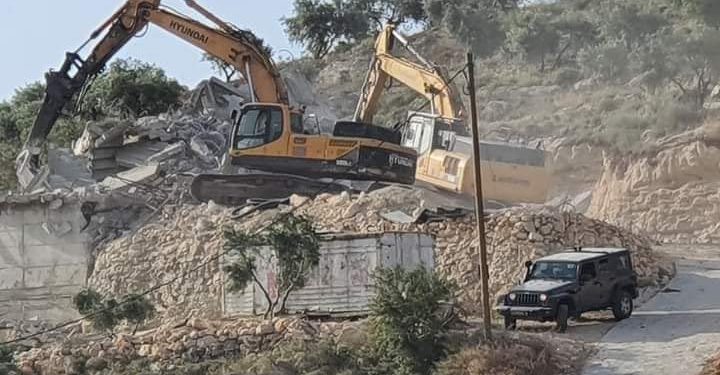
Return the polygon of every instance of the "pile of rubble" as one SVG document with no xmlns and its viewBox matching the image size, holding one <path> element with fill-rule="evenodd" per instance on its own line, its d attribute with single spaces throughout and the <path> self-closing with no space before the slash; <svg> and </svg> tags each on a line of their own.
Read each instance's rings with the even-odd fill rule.
<svg viewBox="0 0 720 375">
<path fill-rule="evenodd" d="M 422 190 L 391 187 L 358 196 L 325 194 L 312 199 L 296 196 L 291 198 L 288 205 L 249 214 L 238 220 L 233 220 L 233 211 L 212 204 L 166 207 L 162 214 L 132 235 L 112 242 L 100 252 L 89 285 L 100 292 L 116 295 L 143 290 L 151 286 L 183 275 L 174 285 L 156 291 L 152 296 L 162 313 L 168 317 L 187 316 L 216 317 L 221 315 L 221 277 L 217 259 L 223 248 L 222 228 L 229 225 L 248 230 L 254 230 L 270 223 L 279 213 L 298 206 L 297 213 L 313 218 L 320 231 L 337 232 L 419 231 L 436 236 L 436 269 L 458 283 L 461 288 L 464 307 L 469 313 L 479 313 L 480 287 L 476 265 L 476 240 L 474 218 L 470 215 L 447 218 L 421 214 L 435 207 Z M 640 277 L 648 284 L 659 282 L 673 274 L 671 263 L 653 252 L 649 240 L 605 223 L 572 213 L 564 213 L 543 208 L 515 208 L 494 213 L 487 217 L 491 288 L 492 295 L 496 295 L 519 280 L 524 273 L 524 262 L 571 246 L 624 246 L 630 249 Z"/>
<path fill-rule="evenodd" d="M 77 156 L 87 158 L 90 169 L 94 177 L 98 180 L 125 170 L 151 165 L 159 165 L 172 172 L 199 172 L 218 168 L 222 157 L 226 150 L 227 136 L 230 132 L 231 124 L 227 121 L 221 121 L 213 117 L 176 113 L 141 118 L 134 122 L 108 120 L 89 124 L 82 135 L 75 143 L 73 152 Z"/>
<path fill-rule="evenodd" d="M 103 335 L 86 335 L 60 343 L 32 349 L 21 354 L 15 359 L 22 374 L 76 374 L 78 369 L 85 369 L 92 372 L 104 370 L 112 364 L 120 363 L 127 364 L 134 360 L 147 359 L 159 370 L 171 368 L 175 365 L 186 363 L 198 363 L 219 358 L 231 358 L 269 350 L 281 343 L 293 340 L 312 340 L 326 337 L 343 338 L 354 334 L 358 331 L 357 323 L 313 323 L 295 318 L 264 321 L 238 319 L 218 321 L 191 319 L 160 326 L 156 328 L 135 334 L 120 334 L 114 338 Z"/>
<path fill-rule="evenodd" d="M 720 224 L 716 219 L 720 212 L 720 124 L 707 124 L 702 128 L 676 136 L 661 142 L 659 151 L 649 156 L 618 159 L 605 157 L 604 171 L 593 192 L 593 197 L 589 212 L 590 216 L 641 232 L 650 234 L 658 240 L 680 243 L 714 243 L 720 241 Z"/>
</svg>

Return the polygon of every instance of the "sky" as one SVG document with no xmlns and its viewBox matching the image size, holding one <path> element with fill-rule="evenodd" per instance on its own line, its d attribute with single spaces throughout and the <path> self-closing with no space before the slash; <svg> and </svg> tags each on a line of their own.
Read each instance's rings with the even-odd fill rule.
<svg viewBox="0 0 720 375">
<path fill-rule="evenodd" d="M 14 89 L 39 80 L 44 80 L 44 73 L 51 69 L 58 69 L 63 61 L 66 51 L 74 51 L 89 37 L 92 32 L 126 1 L 122 0 L 0 0 L 0 49 L 3 53 L 0 62 L 0 101 L 8 99 L 14 94 Z M 221 18 L 242 28 L 251 30 L 273 48 L 276 60 L 301 56 L 302 48 L 289 42 L 279 19 L 292 13 L 292 0 L 198 0 L 199 3 Z M 201 62 L 202 51 L 156 27 L 151 26 L 143 37 L 132 40 L 117 54 L 115 58 L 134 58 L 152 63 L 164 69 L 168 75 L 177 79 L 183 84 L 191 87 L 212 74 L 209 64 Z M 183 0 L 163 0 L 163 4 L 199 20 L 205 20 L 186 6 Z M 81 54 L 84 58 L 91 47 L 86 47 Z"/>
</svg>

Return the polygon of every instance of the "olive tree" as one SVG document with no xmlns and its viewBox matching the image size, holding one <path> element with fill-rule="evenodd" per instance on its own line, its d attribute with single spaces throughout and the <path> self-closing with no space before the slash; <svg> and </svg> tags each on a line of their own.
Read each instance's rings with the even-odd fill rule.
<svg viewBox="0 0 720 375">
<path fill-rule="evenodd" d="M 230 290 L 243 290 L 252 283 L 258 286 L 266 299 L 267 307 L 264 316 L 266 318 L 285 313 L 287 300 L 292 292 L 305 286 L 310 271 L 319 264 L 319 238 L 313 227 L 312 223 L 308 218 L 291 215 L 285 215 L 263 233 L 254 235 L 230 228 L 225 230 L 225 249 L 235 259 L 225 267 L 230 283 Z M 277 292 L 272 296 L 267 285 L 263 284 L 257 272 L 257 262 L 260 257 L 264 257 L 268 264 L 276 263 L 277 269 Z M 268 249 L 270 253 L 263 253 L 263 249 Z"/>
</svg>

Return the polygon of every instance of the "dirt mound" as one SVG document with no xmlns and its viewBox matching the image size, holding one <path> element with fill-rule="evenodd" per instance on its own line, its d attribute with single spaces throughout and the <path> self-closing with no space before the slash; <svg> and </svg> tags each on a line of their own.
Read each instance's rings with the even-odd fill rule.
<svg viewBox="0 0 720 375">
<path fill-rule="evenodd" d="M 286 206 L 249 215 L 238 221 L 232 220 L 230 210 L 211 205 L 166 207 L 162 214 L 135 233 L 112 242 L 100 252 L 89 285 L 101 292 L 116 295 L 143 290 L 157 283 L 183 275 L 174 285 L 159 290 L 152 295 L 162 316 L 169 317 L 201 316 L 216 317 L 221 314 L 221 277 L 216 256 L 223 251 L 222 229 L 228 225 L 249 229 L 257 228 L 272 221 L 280 213 L 291 208 Z M 630 249 L 640 277 L 651 283 L 672 273 L 669 263 L 654 254 L 647 239 L 582 215 L 562 213 L 541 208 L 519 208 L 493 214 L 487 218 L 490 265 L 491 292 L 494 297 L 519 280 L 523 274 L 525 261 L 575 245 L 590 246 L 624 246 Z M 304 204 L 297 212 L 312 217 L 321 231 L 341 232 L 416 231 L 432 234 L 436 237 L 436 270 L 456 281 L 461 288 L 464 308 L 471 314 L 479 312 L 480 284 L 477 272 L 477 257 L 474 219 L 471 215 L 421 224 L 392 222 L 384 218 L 389 213 L 400 210 L 410 217 L 429 204 L 421 191 L 401 188 L 389 188 L 353 197 L 347 194 L 335 195 L 322 195 Z M 303 204 L 307 198 L 293 197 L 290 205 Z M 205 260 L 210 262 L 196 270 Z"/>
<path fill-rule="evenodd" d="M 593 198 L 589 211 L 589 216 L 649 234 L 658 239 L 670 242 L 713 243 L 720 240 L 720 225 L 717 220 L 720 213 L 720 149 L 714 137 L 714 126 L 707 126 L 698 130 L 667 140 L 660 151 L 654 155 L 628 159 L 605 158 L 603 173 L 593 192 Z"/>
</svg>

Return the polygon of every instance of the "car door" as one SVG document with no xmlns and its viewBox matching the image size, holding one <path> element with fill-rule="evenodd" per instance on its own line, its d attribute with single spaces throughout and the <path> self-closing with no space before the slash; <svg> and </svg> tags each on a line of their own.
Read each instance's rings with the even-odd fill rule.
<svg viewBox="0 0 720 375">
<path fill-rule="evenodd" d="M 599 279 L 597 269 L 596 261 L 588 261 L 580 265 L 580 291 L 579 296 L 581 306 L 578 307 L 582 311 L 586 311 L 598 308 L 601 304 L 602 298 L 602 283 Z"/>
<path fill-rule="evenodd" d="M 597 264 L 599 285 L 601 289 L 598 292 L 598 299 L 599 297 L 598 305 L 602 307 L 610 305 L 612 297 L 613 286 L 616 282 L 617 276 L 614 270 L 615 265 L 608 257 L 597 260 Z"/>
</svg>

